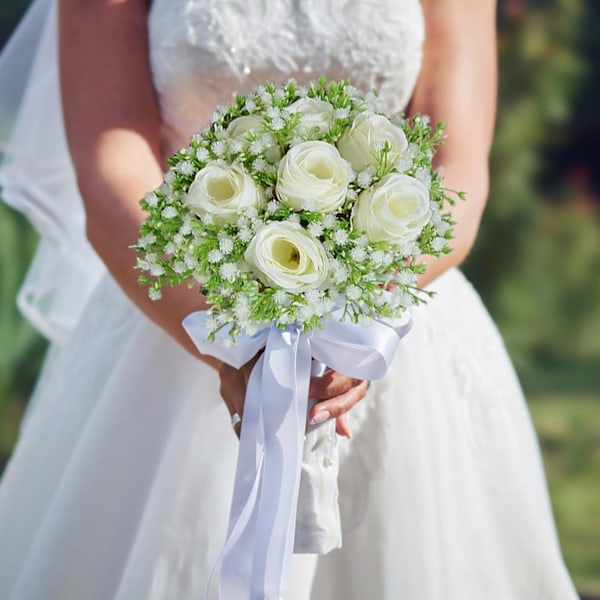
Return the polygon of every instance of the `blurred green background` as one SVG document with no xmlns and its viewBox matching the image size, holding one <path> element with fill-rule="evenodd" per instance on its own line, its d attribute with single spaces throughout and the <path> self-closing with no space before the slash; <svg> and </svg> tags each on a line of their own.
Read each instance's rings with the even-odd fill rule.
<svg viewBox="0 0 600 600">
<path fill-rule="evenodd" d="M 565 559 L 580 591 L 587 596 L 600 595 L 600 151 L 600 2 L 573 0 L 500 0 L 498 10 L 500 77 L 499 111 L 492 160 L 492 189 L 479 240 L 464 269 L 481 294 L 502 331 L 522 381 L 542 445 L 553 504 Z M 35 234 L 23 218 L 0 203 L 0 471 L 6 463 L 17 434 L 18 423 L 44 353 L 44 342 L 19 316 L 13 300 L 36 244 Z M 0 5 L 0 45 L 6 40 L 29 0 L 13 0 Z"/>
</svg>

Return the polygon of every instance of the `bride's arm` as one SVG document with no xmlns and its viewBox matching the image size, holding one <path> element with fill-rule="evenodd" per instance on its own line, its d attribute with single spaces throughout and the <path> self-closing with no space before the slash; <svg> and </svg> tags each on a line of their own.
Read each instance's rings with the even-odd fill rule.
<svg viewBox="0 0 600 600">
<path fill-rule="evenodd" d="M 136 253 L 129 247 L 137 240 L 142 214 L 138 201 L 146 193 L 162 182 L 162 171 L 159 160 L 159 112 L 148 65 L 147 18 L 148 0 L 59 0 L 60 73 L 66 133 L 87 217 L 87 235 L 92 245 L 122 289 L 145 313 L 192 353 L 199 355 L 179 323 L 190 312 L 206 307 L 198 292 L 191 293 L 183 286 L 166 289 L 163 302 L 149 301 L 146 289 L 137 283 L 138 272 L 134 269 Z M 202 358 L 217 367 L 218 362 L 211 357 Z"/>
<path fill-rule="evenodd" d="M 488 193 L 488 159 L 495 121 L 497 74 L 496 39 L 496 0 L 421 0 L 425 16 L 426 34 L 422 70 L 409 109 L 410 114 L 418 113 L 430 115 L 433 124 L 441 119 L 447 123 L 447 138 L 436 156 L 436 164 L 443 166 L 444 184 L 448 189 L 467 191 L 467 202 L 458 201 L 452 210 L 456 225 L 454 229 L 453 252 L 438 259 L 427 257 L 427 273 L 419 281 L 423 286 L 448 269 L 461 263 L 469 252 L 475 240 Z"/>
</svg>

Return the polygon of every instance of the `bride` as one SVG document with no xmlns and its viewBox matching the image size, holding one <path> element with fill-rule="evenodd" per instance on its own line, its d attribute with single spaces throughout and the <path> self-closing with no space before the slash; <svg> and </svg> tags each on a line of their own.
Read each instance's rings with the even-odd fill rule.
<svg viewBox="0 0 600 600">
<path fill-rule="evenodd" d="M 378 87 L 389 111 L 419 112 L 448 123 L 448 137 L 438 156 L 448 188 L 467 190 L 469 201 L 456 205 L 454 252 L 429 262 L 420 283 L 437 292 L 432 302 L 414 311 L 414 329 L 401 345 L 387 378 L 370 386 L 334 372 L 311 382 L 311 396 L 321 400 L 309 415 L 316 421 L 336 419 L 340 451 L 340 502 L 344 546 L 326 555 L 296 555 L 287 599 L 565 599 L 577 597 L 564 567 L 554 529 L 537 444 L 519 387 L 499 335 L 473 290 L 456 268 L 474 243 L 488 188 L 487 162 L 494 122 L 496 74 L 494 1 L 226 0 L 37 0 L 0 62 L 3 97 L 20 104 L 0 173 L 5 199 L 30 217 L 43 239 L 18 301 L 23 311 L 53 342 L 0 490 L 0 597 L 7 600 L 200 599 L 225 537 L 237 447 L 229 415 L 242 412 L 249 365 L 237 371 L 197 352 L 180 325 L 186 315 L 205 306 L 196 292 L 174 288 L 153 304 L 137 281 L 132 249 L 143 216 L 137 200 L 160 183 L 166 158 L 206 122 L 215 106 L 268 80 L 350 77 L 358 88 Z"/>
</svg>

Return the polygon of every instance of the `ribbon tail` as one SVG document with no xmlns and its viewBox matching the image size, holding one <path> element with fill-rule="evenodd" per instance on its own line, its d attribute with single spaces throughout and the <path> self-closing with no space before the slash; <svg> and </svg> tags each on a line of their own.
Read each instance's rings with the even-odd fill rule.
<svg viewBox="0 0 600 600">
<path fill-rule="evenodd" d="M 221 567 L 219 585 L 219 600 L 238 600 L 248 597 L 248 585 L 251 578 L 256 530 L 257 511 L 264 468 L 263 460 L 264 452 L 264 434 L 262 410 L 262 400 L 264 359 L 264 355 L 259 358 L 251 373 L 246 393 L 234 488 L 231 506 L 227 539 L 219 560 Z"/>
<path fill-rule="evenodd" d="M 296 515 L 306 419 L 311 366 L 310 346 L 307 337 L 296 331 L 288 331 L 268 342 L 270 366 L 263 375 L 266 389 L 273 390 L 274 394 L 263 397 L 263 407 L 265 422 L 265 460 L 258 518 L 252 585 L 252 598 L 261 598 L 277 600 L 285 593 L 291 565 L 296 524 Z"/>
<path fill-rule="evenodd" d="M 223 552 L 219 585 L 219 600 L 279 600 L 285 591 L 291 565 L 295 529 L 296 513 L 311 367 L 310 345 L 307 338 L 294 328 L 282 332 L 274 328 L 268 338 L 265 352 L 253 369 L 247 389 L 228 536 Z"/>
</svg>

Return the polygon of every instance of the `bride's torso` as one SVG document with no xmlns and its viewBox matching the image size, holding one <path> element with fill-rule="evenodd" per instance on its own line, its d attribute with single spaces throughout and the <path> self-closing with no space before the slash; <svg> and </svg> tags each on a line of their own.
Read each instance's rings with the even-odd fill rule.
<svg viewBox="0 0 600 600">
<path fill-rule="evenodd" d="M 292 77 L 304 83 L 323 75 L 330 79 L 350 79 L 354 85 L 363 89 L 379 88 L 388 110 L 395 111 L 403 109 L 413 90 L 420 68 L 424 30 L 423 17 L 419 0 L 218 0 L 154 0 L 149 17 L 150 54 L 152 71 L 159 98 L 164 125 L 163 138 L 166 153 L 177 149 L 206 122 L 217 105 L 229 102 L 235 93 L 246 93 L 259 84 L 272 80 L 280 82 Z"/>
</svg>

